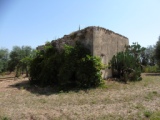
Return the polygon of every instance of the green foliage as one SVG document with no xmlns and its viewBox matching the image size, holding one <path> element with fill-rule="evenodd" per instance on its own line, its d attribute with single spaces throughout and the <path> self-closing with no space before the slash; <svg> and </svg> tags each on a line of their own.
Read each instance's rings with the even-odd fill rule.
<svg viewBox="0 0 160 120">
<path fill-rule="evenodd" d="M 126 46 L 126 51 L 128 51 L 130 55 L 132 55 L 139 63 L 140 61 L 141 55 L 146 49 L 145 48 L 140 46 L 138 43 L 134 42 L 133 43 L 131 46 Z"/>
<path fill-rule="evenodd" d="M 143 68 L 143 72 L 148 73 L 156 73 L 160 71 L 158 66 L 154 65 L 156 66 L 152 66 L 148 65 L 149 66 L 144 66 Z"/>
<path fill-rule="evenodd" d="M 65 60 L 62 67 L 60 68 L 59 79 L 63 82 L 59 82 L 63 85 L 67 84 L 70 86 L 76 86 L 81 88 L 94 87 L 98 86 L 101 81 L 101 72 L 100 74 L 101 66 L 102 66 L 99 58 L 91 56 L 89 50 L 85 48 L 80 44 L 78 44 L 74 47 L 69 46 L 65 46 L 65 50 L 63 54 Z"/>
<path fill-rule="evenodd" d="M 0 120 L 12 120 L 10 118 L 6 117 L 0 117 Z"/>
<path fill-rule="evenodd" d="M 37 84 L 43 86 L 45 86 L 53 84 L 57 84 L 57 79 L 59 68 L 61 64 L 60 65 L 61 60 L 61 56 L 58 54 L 58 50 L 56 53 L 56 51 L 52 46 L 48 46 L 42 51 L 38 51 L 36 56 L 32 61 L 30 67 L 30 82 L 33 84 Z"/>
<path fill-rule="evenodd" d="M 141 69 L 139 65 L 137 64 L 136 63 L 136 59 L 131 55 L 127 52 L 120 52 L 115 56 L 113 57 L 111 61 L 111 65 L 113 76 L 114 77 L 121 78 L 119 79 L 125 82 L 127 82 L 127 80 L 137 80 L 141 79 L 140 76 L 141 70 L 139 69 Z"/>
<path fill-rule="evenodd" d="M 144 115 L 146 118 L 150 118 L 152 116 L 153 112 L 151 111 L 144 111 Z"/>
<path fill-rule="evenodd" d="M 159 35 L 159 39 L 156 44 L 155 49 L 155 57 L 157 61 L 157 64 L 160 68 L 160 37 Z"/>
<path fill-rule="evenodd" d="M 150 65 L 150 66 L 154 66 L 156 64 L 155 53 L 155 46 L 151 46 L 151 45 L 147 47 L 141 54 L 141 64 L 145 66 Z"/>
<path fill-rule="evenodd" d="M 10 53 L 10 60 L 8 62 L 8 70 L 11 72 L 15 70 L 16 70 L 16 77 L 20 76 L 20 73 L 24 73 L 25 70 L 26 76 L 28 76 L 28 72 L 29 66 L 31 60 L 34 56 L 35 52 L 35 50 L 34 50 L 29 46 L 24 46 L 20 47 L 18 46 L 14 46 L 12 51 Z"/>
<path fill-rule="evenodd" d="M 27 56 L 26 56 L 20 60 L 20 62 L 23 67 L 24 70 L 25 68 L 26 73 L 26 77 L 28 77 L 28 74 L 30 63 L 32 59 L 31 57 Z"/>
<path fill-rule="evenodd" d="M 9 54 L 8 49 L 1 48 L 0 51 L 0 73 L 5 72 L 7 69 L 8 63 L 8 58 L 9 60 L 8 55 Z"/>
<path fill-rule="evenodd" d="M 99 86 L 102 82 L 101 73 L 100 71 L 102 67 L 102 65 L 99 58 L 92 56 L 91 55 L 89 50 L 85 48 L 81 44 L 77 43 L 75 47 L 64 45 L 64 50 L 60 51 L 56 49 L 51 45 L 45 46 L 44 50 L 38 52 L 35 58 L 31 63 L 30 70 L 30 82 L 33 84 L 37 84 L 42 86 L 53 85 L 54 85 L 62 89 L 77 88 L 86 88 L 95 87 Z"/>
<path fill-rule="evenodd" d="M 138 44 L 136 43 L 132 43 L 134 44 L 130 46 L 127 46 L 127 48 L 125 52 L 120 52 L 116 54 L 118 55 L 114 55 L 111 61 L 110 62 L 112 70 L 113 77 L 121 78 L 120 79 L 121 81 L 125 82 L 129 81 L 127 80 L 134 81 L 141 80 L 141 71 L 140 56 L 141 52 L 145 50 L 144 48 L 140 48 L 142 47 Z"/>
</svg>

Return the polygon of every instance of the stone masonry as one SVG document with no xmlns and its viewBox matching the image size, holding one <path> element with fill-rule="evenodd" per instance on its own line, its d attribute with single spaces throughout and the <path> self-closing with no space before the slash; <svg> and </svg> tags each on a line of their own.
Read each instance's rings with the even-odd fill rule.
<svg viewBox="0 0 160 120">
<path fill-rule="evenodd" d="M 76 41 L 78 41 L 81 43 L 90 50 L 93 56 L 97 56 L 101 57 L 102 63 L 106 65 L 108 65 L 109 62 L 112 58 L 117 52 L 124 51 L 126 45 L 129 45 L 129 41 L 128 38 L 119 34 L 104 28 L 100 27 L 91 26 L 81 30 L 76 31 L 68 35 L 63 35 L 65 36 L 61 38 L 56 40 L 52 40 L 51 44 L 60 50 L 61 49 L 63 49 L 64 44 L 70 45 L 73 46 L 75 45 Z M 112 76 L 111 69 L 107 69 L 107 68 L 104 70 L 102 70 L 102 77 L 105 79 Z"/>
</svg>

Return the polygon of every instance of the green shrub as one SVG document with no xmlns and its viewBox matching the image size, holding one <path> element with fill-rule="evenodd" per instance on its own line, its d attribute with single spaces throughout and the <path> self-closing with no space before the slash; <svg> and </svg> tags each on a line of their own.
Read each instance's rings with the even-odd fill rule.
<svg viewBox="0 0 160 120">
<path fill-rule="evenodd" d="M 51 45 L 46 46 L 43 51 L 38 52 L 36 57 L 35 58 L 31 63 L 30 70 L 30 83 L 35 84 L 42 86 L 46 86 L 51 85 L 56 86 L 62 89 L 77 88 L 85 88 L 96 87 L 100 85 L 102 83 L 101 72 L 102 65 L 100 61 L 100 58 L 92 56 L 89 50 L 85 48 L 82 44 L 78 43 L 76 43 L 75 47 L 64 45 L 64 50 L 60 51 L 57 50 Z"/>
<path fill-rule="evenodd" d="M 137 81 L 142 79 L 141 76 L 141 69 L 140 58 L 139 56 L 142 51 L 144 51 L 144 48 L 141 48 L 139 44 L 135 43 L 134 42 L 132 46 L 128 46 L 126 47 L 126 51 L 117 53 L 117 55 L 114 55 L 111 61 L 110 62 L 113 77 L 121 78 L 120 79 L 121 81 L 126 82 L 129 80 L 132 81 Z"/>
<path fill-rule="evenodd" d="M 157 66 L 144 66 L 143 68 L 143 72 L 148 73 L 155 73 L 159 72 L 159 67 Z"/>
<path fill-rule="evenodd" d="M 0 116 L 0 120 L 12 120 L 8 117 L 4 116 Z"/>
<path fill-rule="evenodd" d="M 55 49 L 50 45 L 47 46 L 45 46 L 44 50 L 38 51 L 36 57 L 31 61 L 30 70 L 30 82 L 31 84 L 35 84 L 43 86 L 45 86 L 55 83 L 53 84 L 57 83 L 56 78 L 57 80 L 57 73 L 59 66 L 59 62 L 60 62 L 58 58 L 59 58 L 58 50 L 57 52 L 56 49 Z"/>
<path fill-rule="evenodd" d="M 121 81 L 126 82 L 129 80 L 134 81 L 140 80 L 141 78 L 140 76 L 141 72 L 141 68 L 139 64 L 137 62 L 136 64 L 136 59 L 131 55 L 127 52 L 118 52 L 120 53 L 116 53 L 118 54 L 114 56 L 113 57 L 111 61 L 111 65 L 113 77 L 120 78 Z"/>
<path fill-rule="evenodd" d="M 144 115 L 146 118 L 150 118 L 151 117 L 153 113 L 150 111 L 144 111 Z"/>
</svg>

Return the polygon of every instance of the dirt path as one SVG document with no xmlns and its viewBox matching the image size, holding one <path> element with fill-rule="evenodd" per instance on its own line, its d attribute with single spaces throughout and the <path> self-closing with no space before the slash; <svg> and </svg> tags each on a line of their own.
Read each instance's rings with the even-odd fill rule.
<svg viewBox="0 0 160 120">
<path fill-rule="evenodd" d="M 0 76 L 0 92 L 5 91 L 12 90 L 10 91 L 14 90 L 18 90 L 16 89 L 17 88 L 9 87 L 15 84 L 21 83 L 23 81 L 28 81 L 28 78 L 25 78 L 25 75 L 24 75 L 19 78 L 13 77 L 16 76 L 12 73 L 13 74 L 9 74 L 4 76 Z"/>
</svg>

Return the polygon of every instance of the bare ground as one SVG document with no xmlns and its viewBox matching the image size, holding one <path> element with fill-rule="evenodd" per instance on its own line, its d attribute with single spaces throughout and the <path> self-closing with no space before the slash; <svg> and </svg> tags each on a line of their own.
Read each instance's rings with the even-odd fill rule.
<svg viewBox="0 0 160 120">
<path fill-rule="evenodd" d="M 59 93 L 54 92 L 51 88 L 40 88 L 36 86 L 31 88 L 28 83 L 28 79 L 26 78 L 14 79 L 12 75 L 4 76 L 0 76 L 0 119 L 5 120 L 11 119 L 14 120 L 117 120 L 140 120 L 138 119 L 149 120 L 151 119 L 156 120 L 160 120 L 160 74 L 143 74 L 143 80 L 139 82 L 130 82 L 126 84 L 121 83 L 113 81 L 106 81 L 107 88 L 101 88 L 86 90 L 74 91 L 66 92 L 68 93 L 62 91 Z"/>
</svg>

